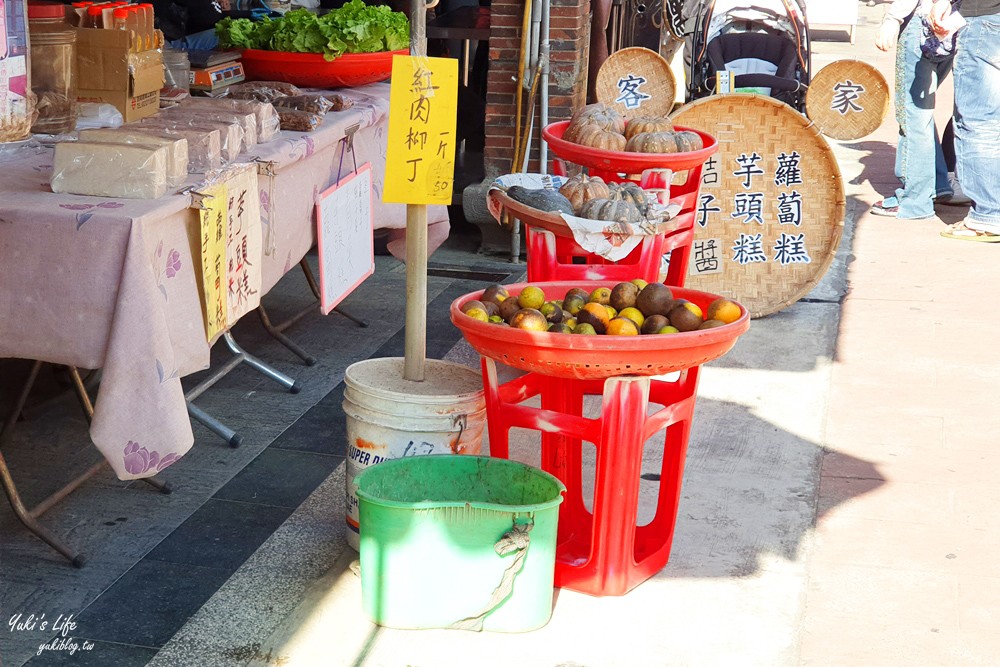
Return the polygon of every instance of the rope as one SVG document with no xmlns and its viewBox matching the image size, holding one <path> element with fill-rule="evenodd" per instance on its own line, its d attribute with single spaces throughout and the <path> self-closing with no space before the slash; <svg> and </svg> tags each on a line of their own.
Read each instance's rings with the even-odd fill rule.
<svg viewBox="0 0 1000 667">
<path fill-rule="evenodd" d="M 496 553 L 503 558 L 516 550 L 514 559 L 504 572 L 500 583 L 493 592 L 490 600 L 478 614 L 458 621 L 448 627 L 452 629 L 482 631 L 485 618 L 503 604 L 511 594 L 513 590 L 514 579 L 521 570 L 527 553 L 530 541 L 529 533 L 533 526 L 533 523 L 521 524 L 514 523 L 511 529 L 502 536 L 494 546 Z"/>
</svg>

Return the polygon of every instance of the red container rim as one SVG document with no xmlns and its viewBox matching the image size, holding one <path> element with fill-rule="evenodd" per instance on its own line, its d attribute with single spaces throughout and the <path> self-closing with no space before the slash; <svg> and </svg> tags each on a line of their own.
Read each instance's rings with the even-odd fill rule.
<svg viewBox="0 0 1000 667">
<path fill-rule="evenodd" d="M 481 297 L 484 290 L 461 296 L 453 302 L 450 308 L 451 320 L 462 330 L 468 330 L 482 336 L 501 340 L 512 352 L 517 351 L 523 353 L 538 348 L 561 349 L 572 355 L 572 350 L 605 351 L 610 353 L 627 349 L 631 352 L 661 352 L 669 350 L 680 350 L 701 345 L 719 343 L 733 340 L 749 329 L 750 319 L 748 310 L 740 303 L 741 315 L 736 321 L 716 328 L 671 334 L 658 334 L 631 336 L 568 334 L 522 330 L 476 320 L 461 312 L 461 307 L 467 302 Z M 516 293 L 530 284 L 542 288 L 548 298 L 560 298 L 570 287 L 583 287 L 593 289 L 600 287 L 613 287 L 623 281 L 559 281 L 549 282 L 522 283 L 503 286 Z M 720 295 L 678 287 L 668 286 L 675 298 L 683 298 L 693 301 L 713 301 Z"/>
<path fill-rule="evenodd" d="M 368 53 L 344 53 L 333 61 L 326 61 L 323 54 L 274 51 L 251 49 L 244 49 L 242 53 L 242 59 L 270 61 L 279 61 L 306 64 L 320 64 L 341 61 L 346 61 L 361 64 L 371 61 L 377 62 L 383 60 L 387 54 L 393 55 L 409 55 L 409 49 L 386 52 L 387 51 Z"/>
<path fill-rule="evenodd" d="M 550 124 L 543 129 L 543 135 L 553 153 L 562 158 L 579 165 L 607 171 L 622 173 L 640 173 L 648 169 L 671 169 L 677 171 L 692 169 L 702 164 L 718 150 L 718 142 L 712 135 L 697 129 L 676 125 L 677 131 L 691 131 L 701 136 L 705 148 L 696 151 L 668 154 L 639 153 L 598 149 L 570 142 L 562 138 L 571 121 L 561 121 Z"/>
</svg>

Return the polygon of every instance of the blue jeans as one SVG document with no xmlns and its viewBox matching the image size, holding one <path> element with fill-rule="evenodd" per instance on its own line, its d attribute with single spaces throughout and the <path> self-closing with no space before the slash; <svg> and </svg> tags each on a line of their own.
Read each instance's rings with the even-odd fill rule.
<svg viewBox="0 0 1000 667">
<path fill-rule="evenodd" d="M 902 184 L 895 192 L 899 208 L 898 218 L 907 219 L 927 218 L 934 216 L 934 199 L 938 196 L 952 195 L 952 190 L 947 177 L 947 169 L 934 121 L 934 113 L 937 88 L 950 72 L 952 60 L 937 63 L 923 57 L 920 49 L 921 23 L 919 17 L 913 15 L 904 28 L 897 43 L 895 100 L 896 115 L 900 130 L 895 163 L 895 174 Z"/>
<path fill-rule="evenodd" d="M 971 228 L 1000 234 L 1000 15 L 967 18 L 968 25 L 959 34 L 955 65 L 955 125 L 958 175 L 964 191 L 975 202 L 965 223 Z"/>
</svg>

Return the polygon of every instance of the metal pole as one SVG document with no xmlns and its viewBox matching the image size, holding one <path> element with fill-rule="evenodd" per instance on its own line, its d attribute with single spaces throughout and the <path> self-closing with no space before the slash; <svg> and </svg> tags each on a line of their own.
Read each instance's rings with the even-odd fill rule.
<svg viewBox="0 0 1000 667">
<path fill-rule="evenodd" d="M 412 381 L 423 381 L 425 377 L 426 343 L 427 265 L 427 205 L 412 205 L 407 205 L 406 250 L 406 277 L 407 281 L 405 331 L 404 379 Z M 411 26 L 410 52 L 413 57 L 426 57 L 426 0 L 411 0 L 410 22 Z"/>
</svg>

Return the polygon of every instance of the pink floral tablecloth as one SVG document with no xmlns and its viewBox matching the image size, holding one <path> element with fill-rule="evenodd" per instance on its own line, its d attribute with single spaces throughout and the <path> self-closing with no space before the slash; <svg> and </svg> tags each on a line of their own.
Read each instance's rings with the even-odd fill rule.
<svg viewBox="0 0 1000 667">
<path fill-rule="evenodd" d="M 121 480 L 152 476 L 177 460 L 192 446 L 193 436 L 180 382 L 182 376 L 208 367 L 210 347 L 206 340 L 199 290 L 198 219 L 188 194 L 169 195 L 157 200 L 120 200 L 53 194 L 48 184 L 52 167 L 52 150 L 37 148 L 0 162 L 0 357 L 23 358 L 103 370 L 90 436 Z M 380 204 L 381 186 L 384 178 L 389 85 L 376 84 L 345 92 L 357 101 L 353 109 L 329 115 L 315 133 L 282 133 L 277 140 L 257 146 L 248 157 L 269 164 L 272 175 L 259 176 L 264 255 L 261 286 L 265 294 L 315 244 L 314 205 L 316 195 L 337 180 L 340 141 L 347 127 L 361 125 L 354 141 L 358 164 L 372 162 L 376 202 L 375 227 L 405 228 L 405 206 Z M 447 209 L 435 206 L 428 212 L 431 223 L 447 227 Z M 354 163 L 348 154 L 344 168 Z"/>
</svg>

